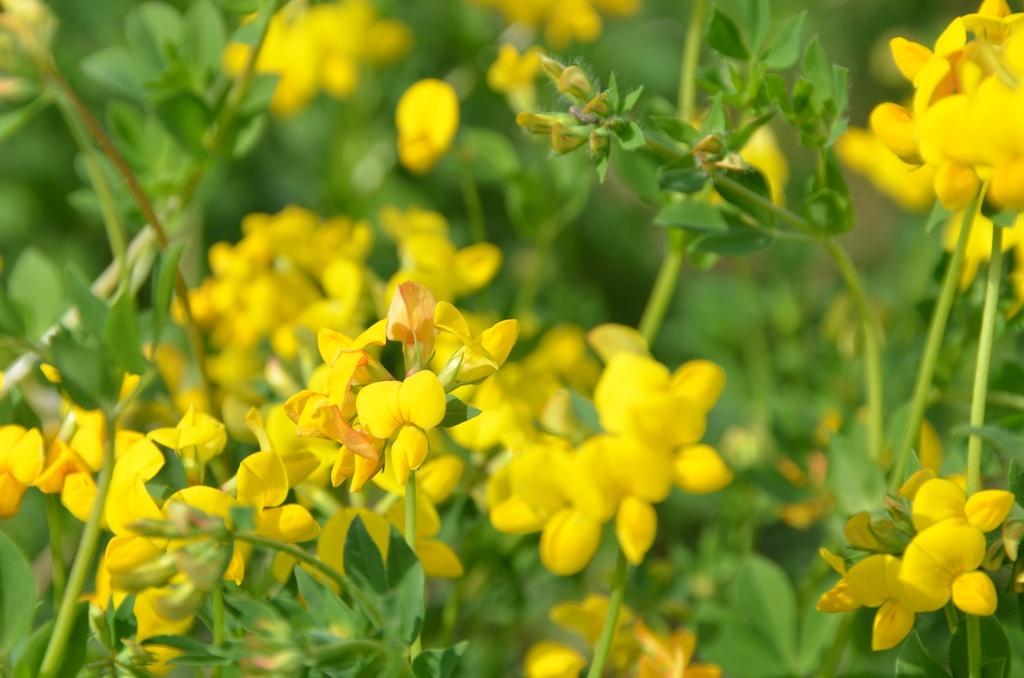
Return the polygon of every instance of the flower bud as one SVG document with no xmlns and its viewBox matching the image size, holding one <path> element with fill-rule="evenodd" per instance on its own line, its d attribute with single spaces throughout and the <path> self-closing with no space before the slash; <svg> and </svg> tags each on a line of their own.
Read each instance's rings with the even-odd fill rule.
<svg viewBox="0 0 1024 678">
<path fill-rule="evenodd" d="M 171 555 L 165 554 L 159 558 L 145 563 L 126 573 L 112 573 L 112 588 L 133 592 L 139 592 L 145 589 L 163 586 L 179 571 Z"/>
<path fill-rule="evenodd" d="M 609 96 L 607 92 L 601 92 L 595 96 L 588 102 L 584 108 L 584 113 L 596 115 L 600 118 L 611 116 L 612 110 Z"/>
<path fill-rule="evenodd" d="M 594 97 L 594 89 L 589 77 L 580 67 L 574 65 L 564 69 L 558 81 L 557 86 L 559 93 L 569 96 L 576 99 L 582 103 L 588 101 Z"/>
<path fill-rule="evenodd" d="M 578 126 L 568 127 L 559 122 L 554 125 L 551 131 L 551 142 L 553 150 L 559 154 L 569 153 L 587 142 L 589 135 L 589 128 L 585 126 Z"/>
<path fill-rule="evenodd" d="M 118 654 L 117 659 L 118 663 L 125 666 L 139 667 L 153 664 L 157 659 L 142 645 L 129 638 L 121 638 L 123 649 Z"/>
<path fill-rule="evenodd" d="M 600 158 L 608 155 L 610 142 L 608 132 L 606 128 L 597 128 L 592 131 L 589 140 L 591 152 L 595 158 Z"/>
<path fill-rule="evenodd" d="M 106 611 L 96 604 L 90 603 L 88 611 L 88 621 L 90 629 L 102 646 L 108 648 L 112 648 L 112 641 L 110 628 L 106 616 Z"/>
<path fill-rule="evenodd" d="M 558 61 L 544 54 L 540 54 L 539 57 L 543 71 L 550 78 L 553 83 L 558 84 L 562 74 L 566 67 Z"/>
<path fill-rule="evenodd" d="M 231 558 L 231 549 L 228 545 L 215 544 L 203 539 L 173 553 L 174 561 L 178 568 L 198 590 L 208 592 L 222 580 Z"/>
<path fill-rule="evenodd" d="M 153 604 L 157 613 L 166 619 L 173 621 L 180 621 L 191 617 L 201 605 L 204 597 L 203 593 L 195 588 L 192 584 L 187 582 L 173 587 L 167 595 L 155 597 Z"/>
<path fill-rule="evenodd" d="M 560 122 L 565 123 L 567 116 L 560 114 L 521 112 L 516 117 L 516 124 L 532 133 L 545 134 L 550 133 L 554 125 Z"/>
</svg>

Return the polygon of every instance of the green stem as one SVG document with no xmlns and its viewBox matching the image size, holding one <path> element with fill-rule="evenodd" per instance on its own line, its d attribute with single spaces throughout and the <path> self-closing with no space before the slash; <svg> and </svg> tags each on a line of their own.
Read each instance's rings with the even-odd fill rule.
<svg viewBox="0 0 1024 678">
<path fill-rule="evenodd" d="M 686 244 L 685 232 L 680 229 L 669 229 L 668 234 L 668 250 L 663 260 L 649 298 L 638 327 L 650 347 L 653 344 L 660 330 L 677 286 L 680 273 L 685 258 Z"/>
<path fill-rule="evenodd" d="M 52 567 L 52 580 L 54 603 L 54 610 L 58 609 L 64 597 L 64 593 L 66 577 L 61 540 L 60 504 L 57 494 L 46 494 L 45 502 L 50 544 Z"/>
<path fill-rule="evenodd" d="M 704 26 L 708 5 L 708 0 L 695 0 L 692 7 L 683 50 L 680 74 L 678 101 L 678 114 L 681 119 L 690 123 L 694 117 L 696 100 L 696 70 L 704 37 Z"/>
<path fill-rule="evenodd" d="M 852 634 L 853 622 L 853 612 L 844 613 L 839 629 L 838 629 L 833 642 L 825 658 L 817 675 L 817 678 L 831 678 L 834 674 L 845 652 L 846 647 Z"/>
<path fill-rule="evenodd" d="M 981 641 L 980 618 L 973 615 L 967 615 L 966 619 L 968 662 L 968 678 L 982 678 L 982 658 Z"/>
<path fill-rule="evenodd" d="M 981 207 L 984 191 L 984 186 L 982 192 L 971 204 L 966 211 L 957 242 L 943 281 L 938 301 L 934 308 L 909 414 L 903 434 L 894 452 L 894 464 L 889 481 L 889 489 L 895 493 L 903 482 L 912 447 L 918 436 L 932 385 L 932 381 L 952 303 L 955 295 L 971 230 Z"/>
<path fill-rule="evenodd" d="M 824 240 L 824 245 L 838 267 L 857 308 L 864 340 L 865 374 L 869 411 L 869 457 L 877 464 L 881 464 L 885 440 L 884 419 L 884 392 L 880 345 L 880 333 L 875 317 L 871 310 L 861 277 L 845 249 L 834 239 Z"/>
<path fill-rule="evenodd" d="M 111 481 L 114 463 L 114 445 L 116 426 L 116 419 L 108 415 L 106 423 L 107 433 L 104 446 L 103 459 L 97 483 L 97 489 L 70 574 L 65 592 L 58 609 L 52 633 L 38 673 L 39 678 L 55 678 L 57 669 L 64 658 L 64 654 L 75 616 L 75 611 L 85 582 L 97 550 L 101 533 L 100 525 Z"/>
<path fill-rule="evenodd" d="M 409 474 L 405 487 L 405 539 L 413 553 L 417 553 L 417 503 L 416 470 L 412 469 Z M 421 652 L 421 635 L 418 633 L 410 648 L 410 662 Z"/>
<path fill-rule="evenodd" d="M 213 586 L 213 641 L 216 646 L 222 645 L 226 641 L 225 628 L 225 612 L 223 592 L 223 584 L 219 582 Z M 223 667 L 217 666 L 212 669 L 211 678 L 220 678 L 223 674 Z"/>
<path fill-rule="evenodd" d="M 471 238 L 474 243 L 486 242 L 487 238 L 484 214 L 478 187 L 471 171 L 468 160 L 462 160 L 461 165 L 461 188 L 469 222 Z"/>
<path fill-rule="evenodd" d="M 1003 257 L 1002 250 L 1002 227 L 992 226 L 992 248 L 987 278 L 975 374 L 970 420 L 971 427 L 975 430 L 984 426 L 989 374 L 1001 279 Z M 968 441 L 967 466 L 967 491 L 968 497 L 981 489 L 981 471 L 982 439 L 979 435 L 971 434 Z"/>
<path fill-rule="evenodd" d="M 947 624 L 950 634 L 955 633 L 958 623 L 957 613 L 951 599 L 944 607 Z"/>
<path fill-rule="evenodd" d="M 764 209 L 771 211 L 775 217 L 793 226 L 801 232 L 812 237 L 816 241 L 821 241 L 821 236 L 810 222 L 796 214 L 776 204 L 764 196 L 735 181 L 723 172 L 715 173 L 715 182 L 720 185 L 728 187 L 731 192 L 742 195 L 746 199 Z"/>
<path fill-rule="evenodd" d="M 609 655 L 613 639 L 615 634 L 628 580 L 629 564 L 623 551 L 619 548 L 608 609 L 603 628 L 595 650 L 593 662 L 587 674 L 587 678 L 600 678 L 603 674 L 605 664 Z"/>
</svg>

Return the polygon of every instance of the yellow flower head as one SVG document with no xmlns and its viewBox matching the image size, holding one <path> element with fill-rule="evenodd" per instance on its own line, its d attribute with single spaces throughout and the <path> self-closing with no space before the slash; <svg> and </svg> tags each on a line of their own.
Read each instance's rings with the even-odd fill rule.
<svg viewBox="0 0 1024 678">
<path fill-rule="evenodd" d="M 28 486 L 34 483 L 43 466 L 43 440 L 41 432 L 37 429 L 29 429 L 16 425 L 0 426 L 0 519 L 8 519 L 14 516 L 20 507 L 23 496 Z"/>
<path fill-rule="evenodd" d="M 458 128 L 459 120 L 458 98 L 453 87 L 445 82 L 437 79 L 426 79 L 413 84 L 400 98 L 396 111 L 396 125 L 398 132 L 398 153 L 401 164 L 415 174 L 425 174 L 432 170 L 442 155 L 447 152 Z"/>
<path fill-rule="evenodd" d="M 175 428 L 162 428 L 151 431 L 148 435 L 149 439 L 175 450 L 181 458 L 189 483 L 194 485 L 202 483 L 205 464 L 226 448 L 227 436 L 224 424 L 208 414 L 197 411 L 191 407 Z"/>
</svg>

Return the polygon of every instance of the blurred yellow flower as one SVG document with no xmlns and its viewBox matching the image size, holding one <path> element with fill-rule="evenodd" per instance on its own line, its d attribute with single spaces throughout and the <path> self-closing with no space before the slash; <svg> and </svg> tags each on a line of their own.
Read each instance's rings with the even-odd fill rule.
<svg viewBox="0 0 1024 678">
<path fill-rule="evenodd" d="M 459 122 L 459 107 L 458 98 L 453 87 L 444 81 L 432 78 L 422 80 L 414 84 L 405 91 L 398 102 L 395 119 L 398 132 L 397 148 L 401 164 L 413 173 L 425 174 L 432 170 L 438 161 L 448 150 L 457 131 Z"/>
</svg>

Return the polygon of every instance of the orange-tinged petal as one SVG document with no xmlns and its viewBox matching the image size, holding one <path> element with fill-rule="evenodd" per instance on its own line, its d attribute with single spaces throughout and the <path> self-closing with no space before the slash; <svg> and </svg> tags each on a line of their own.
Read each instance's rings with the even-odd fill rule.
<svg viewBox="0 0 1024 678">
<path fill-rule="evenodd" d="M 916 615 L 898 600 L 890 599 L 881 606 L 876 614 L 873 625 L 872 642 L 872 649 L 878 651 L 891 649 L 900 643 L 910 632 L 913 628 Z"/>
<path fill-rule="evenodd" d="M 952 582 L 952 599 L 957 608 L 969 614 L 980 616 L 988 616 L 995 613 L 997 606 L 997 594 L 993 583 L 989 576 L 983 572 L 976 570 L 962 574 Z"/>
<path fill-rule="evenodd" d="M 422 365 L 433 351 L 435 333 L 434 322 L 435 309 L 437 302 L 432 292 L 426 287 L 418 283 L 410 281 L 399 284 L 393 296 L 387 317 L 386 335 L 388 339 L 401 342 L 406 348 L 415 347 L 415 351 L 422 359 Z"/>
<path fill-rule="evenodd" d="M 676 455 L 673 463 L 675 484 L 685 491 L 697 494 L 711 493 L 723 489 L 733 480 L 733 474 L 716 451 L 708 445 L 701 444 L 687 447 L 679 451 Z"/>
<path fill-rule="evenodd" d="M 616 533 L 618 541 L 629 562 L 633 565 L 638 565 L 642 563 L 645 555 L 653 544 L 657 531 L 657 514 L 651 504 L 633 496 L 627 496 L 620 504 L 616 517 Z"/>
<path fill-rule="evenodd" d="M 1007 517 L 1015 502 L 1015 497 L 1011 492 L 1000 490 L 987 490 L 977 492 L 967 499 L 964 511 L 968 522 L 984 532 L 989 532 L 999 527 Z"/>
<path fill-rule="evenodd" d="M 464 573 L 464 569 L 460 560 L 453 550 L 446 544 L 438 540 L 419 540 L 416 546 L 416 552 L 426 576 L 451 579 L 461 577 Z"/>
<path fill-rule="evenodd" d="M 542 531 L 540 545 L 540 554 L 543 564 L 553 573 L 564 576 L 574 574 L 582 570 L 589 563 L 597 549 L 601 536 L 601 524 L 575 509 L 566 508 L 553 515 Z"/>
<path fill-rule="evenodd" d="M 260 514 L 258 520 L 258 531 L 260 535 L 281 543 L 298 543 L 310 541 L 318 536 L 320 532 L 320 526 L 306 509 L 296 504 L 288 504 L 281 506 L 264 509 Z"/>
<path fill-rule="evenodd" d="M 827 613 L 836 613 L 852 611 L 861 607 L 862 603 L 853 596 L 845 579 L 843 579 L 838 582 L 828 591 L 821 596 L 816 606 L 816 610 Z"/>
<path fill-rule="evenodd" d="M 933 479 L 923 484 L 915 495 L 912 508 L 913 512 L 913 522 L 916 529 L 922 531 L 942 521 L 950 519 L 965 520 L 965 513 L 966 493 L 950 481 L 942 479 Z"/>
</svg>

